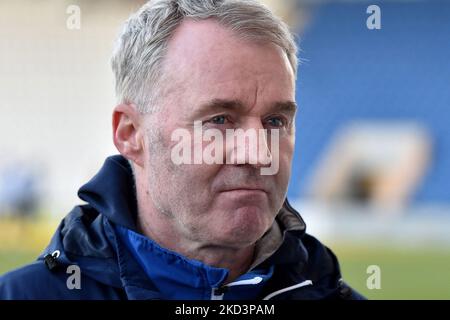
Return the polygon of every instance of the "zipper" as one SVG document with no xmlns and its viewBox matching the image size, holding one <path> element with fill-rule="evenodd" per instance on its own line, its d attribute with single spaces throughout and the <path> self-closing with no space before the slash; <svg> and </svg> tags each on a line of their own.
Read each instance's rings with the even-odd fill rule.
<svg viewBox="0 0 450 320">
<path fill-rule="evenodd" d="M 251 279 L 241 280 L 229 283 L 229 284 L 224 285 L 217 288 L 212 288 L 211 295 L 211 300 L 223 300 L 223 297 L 226 291 L 228 291 L 228 288 L 233 286 L 250 285 L 255 285 L 260 283 L 263 279 L 262 277 L 258 276 L 255 277 Z"/>
<path fill-rule="evenodd" d="M 44 260 L 45 263 L 48 269 L 52 272 L 54 272 L 60 265 L 59 261 L 56 260 L 60 257 L 60 252 L 59 250 L 55 250 L 53 253 L 45 255 Z"/>
<path fill-rule="evenodd" d="M 212 288 L 211 295 L 211 300 L 223 300 L 223 298 L 225 291 L 221 291 L 222 287 L 218 287 L 220 288 Z"/>
</svg>

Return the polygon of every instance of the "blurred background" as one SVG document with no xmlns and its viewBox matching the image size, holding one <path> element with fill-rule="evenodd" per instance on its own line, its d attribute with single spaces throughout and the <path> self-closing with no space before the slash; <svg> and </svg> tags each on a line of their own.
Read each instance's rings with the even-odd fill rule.
<svg viewBox="0 0 450 320">
<path fill-rule="evenodd" d="M 306 221 L 308 231 L 330 247 L 339 257 L 344 279 L 370 299 L 450 299 L 450 111 L 450 1 L 327 1 L 265 0 L 267 4 L 286 20 L 298 36 L 301 62 L 297 84 L 297 101 L 300 107 L 297 120 L 296 145 L 289 199 Z M 0 274 L 33 260 L 45 247 L 58 223 L 73 206 L 82 203 L 76 196 L 78 188 L 97 172 L 107 156 L 117 153 L 112 143 L 111 115 L 114 104 L 113 77 L 108 64 L 114 40 L 124 20 L 145 2 L 136 0 L 56 1 L 0 1 Z M 379 272 L 379 286 L 372 287 L 374 266 Z M 72 18 L 79 13 L 79 26 Z"/>
</svg>

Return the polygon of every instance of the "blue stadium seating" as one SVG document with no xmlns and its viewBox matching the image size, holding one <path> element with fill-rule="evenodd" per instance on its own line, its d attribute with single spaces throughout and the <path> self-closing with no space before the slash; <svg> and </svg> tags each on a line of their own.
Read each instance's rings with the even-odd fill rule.
<svg viewBox="0 0 450 320">
<path fill-rule="evenodd" d="M 423 182 L 413 197 L 413 203 L 435 202 L 450 203 L 450 1 L 411 1 L 377 2 L 381 10 L 381 30 L 369 30 L 366 25 L 368 2 L 353 2 L 331 3 L 323 5 L 316 10 L 312 22 L 300 37 L 301 57 L 304 61 L 300 67 L 297 88 L 297 101 L 300 107 L 297 117 L 296 150 L 294 158 L 293 173 L 289 191 L 290 198 L 305 197 L 307 179 L 332 136 L 340 127 L 353 120 L 402 120 L 419 122 L 429 131 L 433 140 L 432 164 Z"/>
</svg>

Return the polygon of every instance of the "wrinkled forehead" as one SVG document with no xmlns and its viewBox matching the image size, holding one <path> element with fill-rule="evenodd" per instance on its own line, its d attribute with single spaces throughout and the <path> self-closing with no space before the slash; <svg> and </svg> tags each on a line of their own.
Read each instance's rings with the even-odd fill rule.
<svg viewBox="0 0 450 320">
<path fill-rule="evenodd" d="M 239 37 L 232 31 L 222 26 L 213 19 L 199 21 L 185 20 L 178 28 L 169 42 L 163 68 L 167 85 L 171 88 L 170 92 L 184 93 L 186 97 L 206 100 L 217 99 L 226 99 L 243 100 L 253 98 L 259 93 L 261 99 L 281 101 L 294 99 L 294 75 L 288 59 L 283 50 L 275 44 L 250 41 Z"/>
</svg>

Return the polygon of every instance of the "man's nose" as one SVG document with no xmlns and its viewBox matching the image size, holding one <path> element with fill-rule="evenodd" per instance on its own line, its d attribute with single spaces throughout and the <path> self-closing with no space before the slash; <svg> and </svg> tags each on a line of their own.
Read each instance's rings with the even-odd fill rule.
<svg viewBox="0 0 450 320">
<path fill-rule="evenodd" d="M 254 166 L 255 168 L 268 167 L 271 165 L 272 159 L 272 155 L 268 144 L 267 133 L 260 119 L 255 119 L 253 118 L 248 121 L 245 124 L 235 131 L 235 144 L 233 152 L 234 164 L 246 164 Z"/>
</svg>

